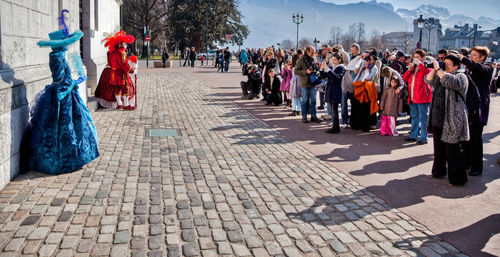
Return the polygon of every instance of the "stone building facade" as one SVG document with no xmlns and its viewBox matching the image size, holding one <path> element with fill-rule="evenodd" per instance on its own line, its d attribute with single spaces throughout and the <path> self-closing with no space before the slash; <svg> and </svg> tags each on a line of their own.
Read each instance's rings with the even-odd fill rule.
<svg viewBox="0 0 500 257">
<path fill-rule="evenodd" d="M 58 29 L 57 17 L 62 9 L 67 9 L 71 12 L 66 22 L 71 31 L 81 29 L 85 34 L 84 38 L 71 46 L 68 53 L 79 52 L 88 68 L 89 79 L 86 84 L 81 84 L 79 88 L 83 101 L 88 102 L 87 86 L 94 87 L 101 70 L 106 61 L 106 51 L 100 43 L 101 38 L 105 35 L 104 32 L 115 32 L 119 27 L 121 0 L 44 0 L 34 1 L 0 0 L 0 190 L 20 171 L 20 143 L 29 119 L 29 107 L 36 94 L 43 90 L 46 85 L 52 82 L 49 66 L 49 58 L 50 48 L 40 48 L 36 45 L 37 41 L 48 39 L 48 33 Z"/>
<path fill-rule="evenodd" d="M 441 40 L 440 44 L 442 48 L 453 49 L 459 49 L 464 47 L 471 48 L 475 45 L 485 46 L 489 46 L 491 37 L 495 34 L 496 30 L 484 31 L 479 31 L 479 28 L 477 24 L 471 26 L 468 24 L 461 26 L 456 25 L 452 28 L 445 29 L 445 33 Z"/>
<path fill-rule="evenodd" d="M 440 23 L 439 19 L 431 18 L 427 18 L 424 23 L 424 27 L 422 30 L 422 40 L 421 44 L 422 44 L 421 48 L 427 51 L 432 51 L 435 55 L 440 48 L 440 38 L 442 34 L 442 26 Z M 417 24 L 416 18 L 413 22 L 413 40 L 415 43 L 414 48 L 416 47 L 416 43 L 419 42 L 420 36 L 420 31 Z"/>
</svg>

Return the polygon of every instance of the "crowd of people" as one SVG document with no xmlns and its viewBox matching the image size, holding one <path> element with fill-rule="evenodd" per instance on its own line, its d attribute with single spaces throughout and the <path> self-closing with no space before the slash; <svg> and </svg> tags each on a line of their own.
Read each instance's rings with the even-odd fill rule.
<svg viewBox="0 0 500 257">
<path fill-rule="evenodd" d="M 363 51 L 359 45 L 355 43 L 350 46 L 350 54 L 340 45 L 331 46 L 323 45 L 318 51 L 312 46 L 301 49 L 287 51 L 270 47 L 263 49 L 242 49 L 237 56 L 247 80 L 241 82 L 242 98 L 253 99 L 260 98 L 267 105 L 283 105 L 291 110 L 290 116 L 300 115 L 303 123 L 322 122 L 315 110 L 327 108 L 330 124 L 327 133 L 340 133 L 342 128 L 367 132 L 378 128 L 381 135 L 398 136 L 398 117 L 409 115 L 411 126 L 410 134 L 403 140 L 421 145 L 428 143 L 428 133 L 433 134 L 434 158 L 432 177 L 438 179 L 448 175 L 450 185 L 463 186 L 467 181 L 467 176 L 480 176 L 483 171 L 483 147 L 482 134 L 488 120 L 490 99 L 490 92 L 497 92 L 500 64 L 485 63 L 491 51 L 486 47 L 478 46 L 456 50 L 442 49 L 435 55 L 418 48 L 409 55 L 400 50 L 380 52 L 374 47 Z"/>
</svg>

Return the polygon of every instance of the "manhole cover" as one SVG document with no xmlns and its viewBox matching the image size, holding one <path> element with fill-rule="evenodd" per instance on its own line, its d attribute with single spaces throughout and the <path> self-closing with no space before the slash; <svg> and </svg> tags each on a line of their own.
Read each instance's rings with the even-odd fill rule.
<svg viewBox="0 0 500 257">
<path fill-rule="evenodd" d="M 147 136 L 152 137 L 174 137 L 178 136 L 178 131 L 175 129 L 149 129 L 147 133 Z"/>
</svg>

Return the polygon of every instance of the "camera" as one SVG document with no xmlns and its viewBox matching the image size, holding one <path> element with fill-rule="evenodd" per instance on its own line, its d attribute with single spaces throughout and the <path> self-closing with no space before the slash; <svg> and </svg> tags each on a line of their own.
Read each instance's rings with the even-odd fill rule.
<svg viewBox="0 0 500 257">
<path fill-rule="evenodd" d="M 445 63 L 442 61 L 438 61 L 439 65 L 439 67 L 443 70 L 445 70 Z"/>
<path fill-rule="evenodd" d="M 433 62 L 433 58 L 431 57 L 426 57 L 424 62 L 424 66 L 427 68 L 434 68 Z"/>
</svg>

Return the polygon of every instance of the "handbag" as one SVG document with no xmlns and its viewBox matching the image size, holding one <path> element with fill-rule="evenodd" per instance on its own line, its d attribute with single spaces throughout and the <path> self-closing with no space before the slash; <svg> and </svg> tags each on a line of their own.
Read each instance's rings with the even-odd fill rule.
<svg viewBox="0 0 500 257">
<path fill-rule="evenodd" d="M 310 74 L 308 78 L 309 78 L 309 82 L 314 86 L 316 86 L 322 83 L 322 82 L 321 78 L 320 80 L 317 74 L 313 72 L 313 73 Z"/>
</svg>

